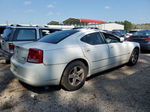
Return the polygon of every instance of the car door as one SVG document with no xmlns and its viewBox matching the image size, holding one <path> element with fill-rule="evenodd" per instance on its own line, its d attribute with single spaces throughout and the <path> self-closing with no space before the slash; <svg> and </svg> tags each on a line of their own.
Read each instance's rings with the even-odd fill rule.
<svg viewBox="0 0 150 112">
<path fill-rule="evenodd" d="M 127 60 L 129 51 L 128 48 L 127 43 L 125 42 L 121 42 L 119 38 L 113 35 L 105 33 L 103 33 L 105 38 L 105 40 L 107 43 L 109 47 L 110 57 L 110 61 L 112 65 L 117 65 L 121 63 L 122 63 Z"/>
<path fill-rule="evenodd" d="M 109 63 L 109 50 L 108 46 L 105 42 L 102 35 L 100 34 L 102 33 L 96 32 L 94 33 L 87 34 L 81 38 L 82 45 L 83 49 L 83 51 L 86 57 L 89 61 L 91 65 L 91 71 L 94 73 L 101 71 L 100 67 L 101 68 L 102 68 L 106 67 Z"/>
</svg>

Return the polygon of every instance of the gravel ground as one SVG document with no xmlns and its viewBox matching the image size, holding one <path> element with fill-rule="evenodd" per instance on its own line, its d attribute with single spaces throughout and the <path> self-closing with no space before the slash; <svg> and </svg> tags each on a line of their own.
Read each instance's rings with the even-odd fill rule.
<svg viewBox="0 0 150 112">
<path fill-rule="evenodd" d="M 110 70 L 105 72 L 100 73 L 88 78 L 84 86 L 79 90 L 73 92 L 69 92 L 62 89 L 58 86 L 52 86 L 35 88 L 19 82 L 12 74 L 9 69 L 10 65 L 4 64 L 4 61 L 1 57 L 0 62 L 0 112 L 43 112 L 41 111 L 48 112 L 105 112 L 150 112 L 150 53 L 142 53 L 138 62 L 136 66 L 130 67 L 124 65 Z"/>
</svg>

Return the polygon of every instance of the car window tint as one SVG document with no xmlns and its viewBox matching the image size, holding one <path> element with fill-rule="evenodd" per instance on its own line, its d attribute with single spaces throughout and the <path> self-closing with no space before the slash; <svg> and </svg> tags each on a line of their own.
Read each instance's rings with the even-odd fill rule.
<svg viewBox="0 0 150 112">
<path fill-rule="evenodd" d="M 109 43 L 113 43 L 120 42 L 120 40 L 116 37 L 112 35 L 104 33 L 103 33 L 105 37 L 106 42 Z"/>
<path fill-rule="evenodd" d="M 101 33 L 90 33 L 92 34 L 85 35 L 85 36 L 81 38 L 81 42 L 82 41 L 89 44 L 94 45 L 96 45 L 104 43 L 104 42 L 101 35 L 99 34 Z"/>
<path fill-rule="evenodd" d="M 16 36 L 16 40 L 36 40 L 36 30 L 34 29 L 18 29 Z"/>
<path fill-rule="evenodd" d="M 65 31 L 60 31 L 52 33 L 40 39 L 39 42 L 43 42 L 56 44 L 63 40 L 64 39 L 72 35 L 77 32 L 79 31 L 75 30 L 63 30 Z"/>
</svg>

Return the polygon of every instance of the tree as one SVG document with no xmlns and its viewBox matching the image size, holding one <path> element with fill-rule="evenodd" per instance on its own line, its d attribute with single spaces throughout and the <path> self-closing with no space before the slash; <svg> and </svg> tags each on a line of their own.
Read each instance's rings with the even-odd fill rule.
<svg viewBox="0 0 150 112">
<path fill-rule="evenodd" d="M 124 29 L 127 31 L 131 30 L 133 27 L 132 23 L 126 20 L 124 22 Z"/>
<path fill-rule="evenodd" d="M 83 26 L 88 24 L 84 22 L 80 22 L 80 20 L 75 18 L 69 18 L 63 21 L 64 26 L 65 25 L 81 25 L 79 26 L 83 25 Z"/>
<path fill-rule="evenodd" d="M 80 20 L 78 19 L 73 18 L 69 18 L 64 21 L 63 22 L 64 25 L 79 25 L 80 24 Z"/>
<path fill-rule="evenodd" d="M 47 24 L 49 25 L 59 25 L 59 22 L 55 21 L 52 21 Z"/>
<path fill-rule="evenodd" d="M 124 25 L 124 29 L 127 31 L 131 30 L 133 28 L 133 24 L 130 22 L 126 20 L 124 21 L 118 21 L 114 22 L 116 23 Z"/>
</svg>

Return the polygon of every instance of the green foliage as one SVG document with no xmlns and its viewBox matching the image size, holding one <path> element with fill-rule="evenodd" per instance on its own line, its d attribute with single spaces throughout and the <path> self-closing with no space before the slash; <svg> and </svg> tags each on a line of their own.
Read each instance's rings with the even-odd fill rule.
<svg viewBox="0 0 150 112">
<path fill-rule="evenodd" d="M 63 22 L 64 25 L 77 25 L 81 22 L 77 19 L 73 18 L 69 18 L 64 21 Z"/>
<path fill-rule="evenodd" d="M 143 24 L 134 24 L 133 28 L 136 29 L 150 29 L 150 23 L 147 23 Z"/>
<path fill-rule="evenodd" d="M 118 21 L 114 22 L 116 23 L 124 25 L 124 29 L 127 31 L 131 30 L 133 28 L 133 24 L 130 22 L 126 20 L 124 21 Z"/>
<path fill-rule="evenodd" d="M 87 23 L 82 22 L 81 23 L 79 19 L 73 18 L 69 18 L 64 21 L 63 22 L 64 25 L 87 25 Z"/>
<path fill-rule="evenodd" d="M 128 21 L 124 21 L 124 29 L 127 31 L 131 30 L 133 27 L 132 23 Z"/>
<path fill-rule="evenodd" d="M 52 21 L 47 24 L 49 25 L 59 25 L 59 22 L 55 21 Z"/>
</svg>

